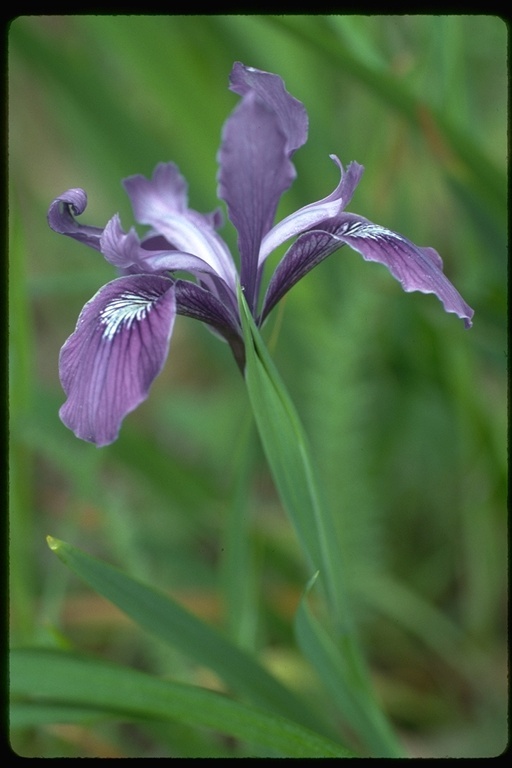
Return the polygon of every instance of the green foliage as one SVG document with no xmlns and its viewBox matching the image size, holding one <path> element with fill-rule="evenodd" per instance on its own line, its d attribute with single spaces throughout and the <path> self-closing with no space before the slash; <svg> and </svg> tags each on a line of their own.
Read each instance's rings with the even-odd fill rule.
<svg viewBox="0 0 512 768">
<path fill-rule="evenodd" d="M 10 544 L 11 636 L 14 650 L 12 748 L 24 756 L 198 756 L 297 755 L 385 753 L 369 735 L 368 712 L 388 720 L 408 756 L 490 757 L 506 745 L 506 194 L 506 25 L 492 16 L 45 16 L 17 17 L 9 29 L 9 122 Z M 350 209 L 439 251 L 454 283 L 476 313 L 469 333 L 430 296 L 404 294 L 386 271 L 343 248 L 296 285 L 262 331 L 283 388 L 277 400 L 267 387 L 275 372 L 252 359 L 260 395 L 281 404 L 285 386 L 301 421 L 262 423 L 276 432 L 276 444 L 259 430 L 266 453 L 290 449 L 290 423 L 307 452 L 294 456 L 285 492 L 252 431 L 248 393 L 226 346 L 192 320 L 178 318 L 169 360 L 146 402 L 125 420 L 118 443 L 101 450 L 76 440 L 57 419 L 62 396 L 57 373 L 58 354 L 83 305 L 114 273 L 99 255 L 49 230 L 45 217 L 50 200 L 69 187 L 84 187 L 90 200 L 83 222 L 102 226 L 117 210 L 126 229 L 133 219 L 120 179 L 134 173 L 150 174 L 156 162 L 174 160 L 189 182 L 191 206 L 203 212 L 216 208 L 216 156 L 223 122 L 236 102 L 226 83 L 234 60 L 279 73 L 309 111 L 310 139 L 295 157 L 298 178 L 280 205 L 279 217 L 328 194 L 337 181 L 329 152 L 367 168 Z M 174 617 L 186 615 L 189 629 L 157 640 L 133 612 L 129 623 L 47 549 L 47 533 L 75 544 L 60 550 L 100 570 L 112 561 L 121 580 L 152 585 Z M 330 620 L 341 594 L 349 605 L 356 646 L 372 684 L 358 700 Z M 311 477 L 296 477 L 305 456 L 312 460 L 322 519 L 330 532 L 323 545 L 308 510 Z M 224 667 L 197 652 L 213 638 L 225 652 Z M 236 254 L 236 235 L 228 222 L 222 232 Z M 304 596 L 307 582 L 319 567 L 319 585 Z M 136 684 L 142 711 L 123 686 Z M 256 676 L 264 697 L 251 695 Z M 296 499 L 283 514 L 295 481 Z M 319 597 L 330 594 L 330 612 Z"/>
</svg>

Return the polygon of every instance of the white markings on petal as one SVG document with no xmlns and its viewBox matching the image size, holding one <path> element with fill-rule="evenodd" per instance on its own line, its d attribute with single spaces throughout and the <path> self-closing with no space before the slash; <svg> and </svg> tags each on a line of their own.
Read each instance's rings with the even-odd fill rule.
<svg viewBox="0 0 512 768">
<path fill-rule="evenodd" d="M 147 317 L 153 306 L 155 301 L 159 298 L 161 294 L 156 294 L 147 296 L 143 296 L 130 292 L 126 292 L 112 300 L 100 313 L 100 322 L 104 327 L 103 334 L 103 338 L 108 341 L 112 340 L 120 329 L 126 330 L 130 328 L 135 321 L 142 321 Z"/>
<path fill-rule="evenodd" d="M 408 242 L 400 235 L 392 231 L 370 222 L 352 221 L 347 221 L 340 226 L 336 231 L 336 235 L 345 235 L 347 236 L 354 235 L 374 240 L 379 240 L 384 236 L 393 238 L 402 242 Z"/>
</svg>

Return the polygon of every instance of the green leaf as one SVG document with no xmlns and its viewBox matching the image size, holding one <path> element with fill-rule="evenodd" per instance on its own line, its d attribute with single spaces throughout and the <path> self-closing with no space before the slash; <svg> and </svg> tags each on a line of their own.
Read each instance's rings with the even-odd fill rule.
<svg viewBox="0 0 512 768">
<path fill-rule="evenodd" d="M 341 551 L 334 522 L 327 507 L 322 504 L 305 435 L 294 407 L 269 355 L 240 290 L 239 303 L 245 342 L 246 356 L 245 378 L 253 411 L 267 459 L 283 503 L 297 532 L 302 546 L 312 564 L 317 565 L 328 603 L 331 630 L 338 641 L 337 646 L 320 624 L 307 623 L 306 627 L 314 630 L 310 635 L 316 642 L 306 643 L 306 649 L 312 651 L 310 659 L 323 677 L 333 673 L 336 684 L 341 686 L 340 709 L 363 742 L 380 756 L 395 756 L 400 754 L 393 735 L 375 699 L 370 680 L 350 615 L 349 598 L 345 582 Z"/>
<path fill-rule="evenodd" d="M 340 599 L 342 593 L 343 576 L 336 531 L 332 519 L 322 506 L 307 443 L 307 439 L 295 409 L 255 325 L 241 291 L 239 297 L 246 352 L 245 378 L 253 412 L 266 456 L 281 499 L 295 529 L 304 552 L 308 555 L 311 568 L 320 572 L 320 578 L 334 613 L 335 621 L 348 624 L 348 612 Z"/>
<path fill-rule="evenodd" d="M 347 636 L 339 636 L 337 644 L 309 609 L 307 602 L 307 594 L 317 576 L 315 576 L 309 583 L 298 609 L 295 619 L 295 630 L 299 646 L 306 657 L 310 660 L 346 721 L 363 740 L 364 744 L 372 751 L 372 756 L 385 757 L 400 757 L 402 754 L 390 729 L 385 717 L 375 704 L 368 681 L 362 685 L 368 674 L 362 665 L 360 655 L 354 652 L 354 645 Z"/>
<path fill-rule="evenodd" d="M 347 757 L 351 754 L 340 745 L 317 735 L 291 721 L 242 704 L 216 692 L 154 678 L 147 674 L 110 663 L 50 649 L 15 649 L 11 655 L 11 690 L 14 698 L 64 707 L 89 707 L 95 711 L 100 710 L 120 718 L 135 717 L 152 720 L 173 720 L 199 727 L 206 727 L 248 742 L 275 750 L 284 756 L 299 757 Z"/>
<path fill-rule="evenodd" d="M 254 702 L 284 716 L 321 731 L 326 729 L 316 719 L 303 702 L 271 675 L 251 656 L 238 648 L 218 632 L 180 606 L 167 595 L 136 580 L 107 564 L 62 541 L 48 537 L 49 546 L 67 566 L 95 590 L 113 603 L 130 617 L 141 627 L 199 663 L 213 670 L 233 690 Z"/>
</svg>

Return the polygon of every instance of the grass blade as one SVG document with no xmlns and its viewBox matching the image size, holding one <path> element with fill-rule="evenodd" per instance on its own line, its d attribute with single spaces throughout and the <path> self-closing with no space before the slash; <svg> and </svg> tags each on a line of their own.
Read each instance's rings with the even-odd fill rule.
<svg viewBox="0 0 512 768">
<path fill-rule="evenodd" d="M 11 654 L 11 688 L 14 699 L 38 701 L 44 704 L 85 708 L 89 707 L 97 713 L 98 709 L 120 718 L 135 717 L 151 720 L 175 720 L 198 727 L 205 727 L 277 751 L 283 756 L 300 757 L 345 757 L 351 755 L 345 748 L 308 730 L 293 722 L 242 704 L 215 692 L 187 685 L 160 680 L 141 672 L 110 663 L 50 649 L 16 649 Z"/>
<path fill-rule="evenodd" d="M 335 525 L 328 509 L 322 505 L 305 435 L 293 405 L 255 325 L 244 298 L 240 290 L 239 301 L 246 348 L 246 365 L 245 376 L 253 411 L 265 452 L 282 501 L 296 530 L 302 545 L 312 564 L 319 564 L 319 578 L 323 584 L 329 611 L 330 627 L 337 644 L 332 641 L 325 630 L 304 615 L 303 638 L 307 628 L 312 641 L 305 646 L 313 651 L 310 658 L 327 677 L 332 672 L 336 681 L 343 689 L 342 710 L 361 740 L 381 756 L 398 756 L 400 751 L 374 697 L 370 680 L 349 611 L 348 591 L 345 585 L 342 559 Z M 351 706 L 347 706 L 346 694 Z"/>
<path fill-rule="evenodd" d="M 339 637 L 337 646 L 328 633 L 309 609 L 307 602 L 308 588 L 299 606 L 295 619 L 295 631 L 299 646 L 306 657 L 310 660 L 346 721 L 372 752 L 372 756 L 385 757 L 401 757 L 402 753 L 398 746 L 384 715 L 375 705 L 369 684 L 362 686 L 360 681 L 365 679 L 367 674 L 361 663 L 361 659 L 358 653 L 354 653 L 354 645 L 348 637 Z"/>
<path fill-rule="evenodd" d="M 321 729 L 322 725 L 316 722 L 304 703 L 271 675 L 251 656 L 238 648 L 214 629 L 190 613 L 166 595 L 136 580 L 107 564 L 62 541 L 48 537 L 49 546 L 68 567 L 100 594 L 109 600 L 129 616 L 141 627 L 193 659 L 216 672 L 223 681 L 239 694 L 246 696 L 252 701 L 274 712 L 312 727 Z"/>
</svg>

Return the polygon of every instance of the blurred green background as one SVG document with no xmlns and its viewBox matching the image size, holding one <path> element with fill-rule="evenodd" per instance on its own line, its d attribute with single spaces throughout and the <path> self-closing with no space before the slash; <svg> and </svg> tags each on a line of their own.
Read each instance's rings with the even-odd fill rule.
<svg viewBox="0 0 512 768">
<path fill-rule="evenodd" d="M 73 578 L 45 545 L 47 533 L 62 538 L 171 593 L 185 605 L 257 653 L 278 676 L 326 708 L 330 701 L 295 648 L 289 625 L 308 575 L 288 522 L 279 505 L 257 441 L 245 467 L 249 407 L 243 382 L 227 347 L 194 320 L 178 318 L 168 361 L 147 402 L 125 420 L 118 443 L 100 450 L 76 439 L 59 421 L 58 353 L 85 302 L 115 273 L 99 254 L 48 230 L 45 213 L 52 199 L 70 187 L 84 187 L 90 200 L 82 222 L 102 226 L 118 210 L 126 230 L 134 221 L 120 179 L 137 172 L 149 176 L 157 162 L 174 160 L 190 184 L 190 206 L 204 212 L 216 208 L 216 157 L 223 123 L 238 99 L 226 86 L 234 60 L 282 75 L 289 92 L 306 104 L 310 123 L 309 142 L 294 156 L 299 178 L 280 203 L 279 218 L 330 193 L 339 179 L 329 153 L 367 168 L 349 209 L 440 251 L 449 277 L 476 312 L 470 332 L 432 296 L 405 294 L 383 267 L 367 264 L 347 247 L 331 257 L 296 286 L 266 324 L 265 335 L 310 436 L 326 492 L 337 513 L 363 640 L 381 699 L 410 756 L 492 756 L 506 745 L 506 56 L 507 28 L 500 18 L 488 16 L 43 16 L 16 18 L 9 31 L 10 368 L 11 636 L 13 645 L 70 646 L 172 678 L 215 687 L 207 673 L 133 629 L 119 613 Z M 13 732 L 12 748 L 26 756 L 148 756 L 189 754 L 192 736 L 182 727 L 166 733 L 102 723 L 86 727 L 56 725 Z M 245 531 L 235 531 L 229 511 L 235 491 L 246 508 Z M 240 571 L 234 572 L 233 537 L 240 536 Z M 234 229 L 228 222 L 222 232 L 236 254 Z"/>
</svg>

